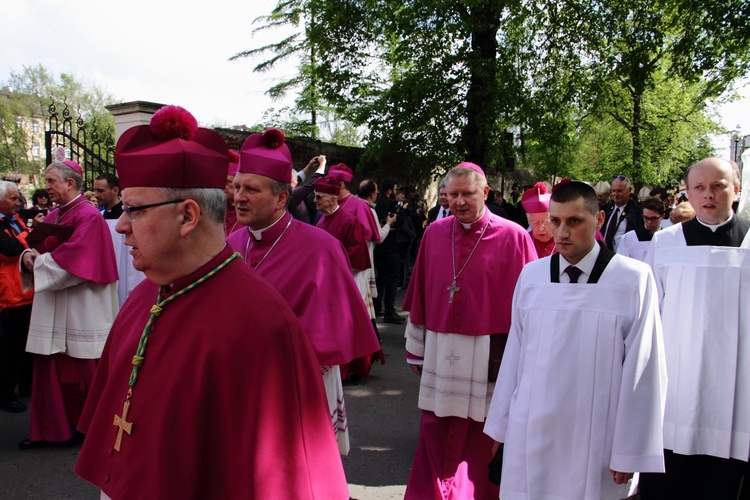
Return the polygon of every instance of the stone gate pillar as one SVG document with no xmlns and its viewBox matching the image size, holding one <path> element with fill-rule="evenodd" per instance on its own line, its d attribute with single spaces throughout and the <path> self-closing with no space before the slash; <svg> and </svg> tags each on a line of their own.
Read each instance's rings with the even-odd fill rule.
<svg viewBox="0 0 750 500">
<path fill-rule="evenodd" d="M 106 106 L 106 108 L 114 118 L 115 128 L 115 144 L 124 132 L 132 127 L 142 125 L 148 125 L 154 113 L 165 105 L 143 101 L 134 101 L 130 102 L 117 104 Z"/>
</svg>

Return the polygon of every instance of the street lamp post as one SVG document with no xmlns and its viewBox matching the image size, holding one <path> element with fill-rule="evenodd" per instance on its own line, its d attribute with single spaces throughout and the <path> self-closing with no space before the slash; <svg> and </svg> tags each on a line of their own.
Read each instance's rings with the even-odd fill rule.
<svg viewBox="0 0 750 500">
<path fill-rule="evenodd" d="M 739 144 L 743 138 L 741 128 L 739 124 L 738 124 L 735 130 L 731 134 L 731 138 L 734 143 L 734 148 L 733 161 L 737 164 L 739 157 Z"/>
</svg>

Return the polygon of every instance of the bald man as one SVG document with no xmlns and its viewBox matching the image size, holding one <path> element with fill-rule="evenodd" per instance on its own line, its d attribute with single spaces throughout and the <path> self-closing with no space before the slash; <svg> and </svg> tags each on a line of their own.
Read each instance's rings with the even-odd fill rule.
<svg viewBox="0 0 750 500">
<path fill-rule="evenodd" d="M 685 178 L 688 197 L 696 213 L 695 218 L 655 233 L 646 260 L 654 270 L 661 309 L 669 381 L 664 424 L 665 474 L 642 474 L 640 486 L 641 499 L 686 498 L 737 499 L 750 493 L 747 476 L 750 447 L 750 313 L 747 306 L 750 302 L 750 222 L 735 215 L 732 210 L 732 202 L 739 189 L 740 181 L 736 164 L 719 158 L 707 158 L 690 167 Z"/>
</svg>

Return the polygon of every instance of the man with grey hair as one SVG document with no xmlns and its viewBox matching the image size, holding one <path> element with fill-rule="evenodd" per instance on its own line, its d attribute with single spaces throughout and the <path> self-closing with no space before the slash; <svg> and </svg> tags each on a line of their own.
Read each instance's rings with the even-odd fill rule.
<svg viewBox="0 0 750 500">
<path fill-rule="evenodd" d="M 22 205 L 16 184 L 6 181 L 0 181 L 0 409 L 10 412 L 20 412 L 26 410 L 26 405 L 19 400 L 15 390 L 19 382 L 22 366 L 27 360 L 24 352 L 30 319 L 33 290 L 22 291 L 19 266 L 20 255 L 28 246 L 26 241 L 29 231 L 24 222 L 17 214 Z M 40 223 L 44 216 L 38 213 L 36 220 Z"/>
<path fill-rule="evenodd" d="M 665 474 L 646 474 L 641 477 L 641 496 L 644 500 L 668 498 L 700 498 L 727 499 L 746 498 L 750 491 L 748 468 L 750 444 L 750 313 L 747 306 L 750 302 L 750 221 L 737 216 L 732 211 L 733 198 L 739 191 L 739 179 L 732 162 L 717 158 L 707 158 L 691 166 L 684 177 L 689 200 L 696 214 L 694 218 L 655 233 L 646 257 L 654 272 L 661 311 L 669 381 L 664 422 Z"/>
<path fill-rule="evenodd" d="M 605 243 L 610 250 L 616 251 L 618 245 L 620 240 L 625 233 L 643 227 L 643 221 L 641 208 L 639 204 L 629 198 L 632 190 L 631 182 L 625 175 L 617 175 L 612 178 L 611 187 L 611 195 L 612 201 L 603 208 L 605 215 L 605 224 L 603 228 L 604 233 Z"/>
<path fill-rule="evenodd" d="M 100 213 L 82 194 L 82 168 L 72 161 L 50 163 L 45 172 L 45 187 L 50 199 L 58 204 L 33 231 L 48 235 L 36 248 L 26 249 L 21 256 L 21 273 L 24 289 L 36 288 L 34 298 L 26 350 L 35 354 L 31 407 L 30 437 L 18 443 L 22 449 L 37 447 L 45 443 L 66 441 L 72 438 L 99 358 L 118 309 L 116 284 L 118 277 L 112 241 L 107 225 Z"/>
<path fill-rule="evenodd" d="M 445 180 L 443 177 L 438 186 L 438 201 L 437 205 L 428 211 L 427 226 L 436 220 L 444 218 L 451 215 L 450 210 L 446 187 L 445 186 Z"/>
<path fill-rule="evenodd" d="M 134 127 L 120 136 L 115 155 L 123 190 L 124 212 L 117 225 L 134 257 L 134 265 L 148 276 L 129 296 L 113 326 L 79 428 L 87 434 L 74 472 L 101 489 L 103 498 L 278 498 L 327 499 L 348 499 L 347 486 L 323 401 L 323 391 L 315 356 L 290 308 L 272 286 L 242 263 L 225 242 L 224 219 L 226 207 L 227 145 L 216 132 L 198 127 L 194 118 L 183 108 L 168 106 L 159 109 L 149 125 Z M 163 123 L 179 125 L 164 131 Z"/>
<path fill-rule="evenodd" d="M 452 217 L 438 219 L 426 229 L 403 305 L 409 312 L 406 334 L 407 362 L 414 373 L 421 377 L 418 406 L 422 411 L 419 439 L 405 495 L 405 499 L 446 498 L 498 498 L 498 488 L 487 480 L 487 465 L 492 458 L 493 441 L 482 432 L 509 329 L 513 289 L 523 266 L 537 257 L 529 234 L 521 226 L 491 213 L 484 204 L 489 190 L 482 168 L 464 161 L 446 175 L 446 188 Z"/>
</svg>

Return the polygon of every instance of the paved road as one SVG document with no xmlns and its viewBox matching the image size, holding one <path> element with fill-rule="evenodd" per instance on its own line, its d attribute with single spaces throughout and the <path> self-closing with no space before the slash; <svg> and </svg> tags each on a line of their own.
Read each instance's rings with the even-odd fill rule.
<svg viewBox="0 0 750 500">
<path fill-rule="evenodd" d="M 400 325 L 385 325 L 379 322 L 379 326 L 387 359 L 387 364 L 374 366 L 370 377 L 345 384 L 346 399 L 352 449 L 344 461 L 347 476 L 352 496 L 360 500 L 373 499 L 402 499 L 417 441 L 420 413 L 416 406 L 419 380 L 406 365 L 404 354 L 404 327 Z"/>
<path fill-rule="evenodd" d="M 351 450 L 344 462 L 352 496 L 359 500 L 402 499 L 417 439 L 419 415 L 416 405 L 419 379 L 413 375 L 404 362 L 403 325 L 386 325 L 379 322 L 387 364 L 374 366 L 370 377 L 345 384 L 345 389 L 351 441 Z M 0 499 L 71 499 L 94 500 L 99 498 L 99 490 L 80 479 L 72 472 L 81 444 L 22 451 L 18 449 L 17 443 L 28 436 L 28 412 L 11 414 L 0 411 Z"/>
</svg>

